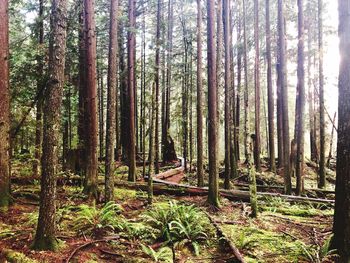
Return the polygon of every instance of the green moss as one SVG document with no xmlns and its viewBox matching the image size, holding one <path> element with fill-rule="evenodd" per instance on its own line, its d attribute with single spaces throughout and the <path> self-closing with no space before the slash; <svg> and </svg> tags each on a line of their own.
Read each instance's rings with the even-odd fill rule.
<svg viewBox="0 0 350 263">
<path fill-rule="evenodd" d="M 53 236 L 48 236 L 50 237 L 35 238 L 35 240 L 32 246 L 32 247 L 34 250 L 45 251 L 49 250 L 50 251 L 56 252 L 60 250 L 64 245 L 64 243 L 55 237 Z"/>
<path fill-rule="evenodd" d="M 271 230 L 265 230 L 260 227 L 253 225 L 246 227 L 239 226 L 233 225 L 235 226 L 225 226 L 224 229 L 228 234 L 229 237 L 235 244 L 246 256 L 247 262 L 264 262 L 266 258 L 273 259 L 277 262 L 299 262 L 304 260 L 309 261 L 313 261 L 316 250 L 300 241 L 294 239 L 288 235 L 276 233 Z"/>
<path fill-rule="evenodd" d="M 33 259 L 28 258 L 27 256 L 22 253 L 7 249 L 4 249 L 1 254 L 7 261 L 5 262 L 16 263 L 36 263 L 39 262 Z"/>
<path fill-rule="evenodd" d="M 115 199 L 124 201 L 126 200 L 135 199 L 137 196 L 137 191 L 123 188 L 116 188 L 115 187 L 114 192 Z"/>
</svg>

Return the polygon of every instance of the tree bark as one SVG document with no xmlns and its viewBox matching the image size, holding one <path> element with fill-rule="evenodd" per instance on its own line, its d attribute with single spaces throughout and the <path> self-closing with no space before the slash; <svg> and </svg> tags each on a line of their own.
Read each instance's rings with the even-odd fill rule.
<svg viewBox="0 0 350 263">
<path fill-rule="evenodd" d="M 245 85 L 244 90 L 244 143 L 245 163 L 249 162 L 248 161 L 248 150 L 247 146 L 249 145 L 248 141 L 249 131 L 249 103 L 248 92 L 249 94 L 248 87 L 248 60 L 247 56 L 248 51 L 247 42 L 247 38 L 246 17 L 246 4 L 245 0 L 243 0 L 243 28 L 244 48 L 244 81 Z"/>
<path fill-rule="evenodd" d="M 225 57 L 225 78 L 224 76 L 225 82 L 225 106 L 224 110 L 225 114 L 225 156 L 225 178 L 224 185 L 225 189 L 230 189 L 230 153 L 231 155 L 230 148 L 231 141 L 230 130 L 231 126 L 230 124 L 231 120 L 230 115 L 231 117 L 230 110 L 230 97 L 231 75 L 231 61 L 230 57 L 231 53 L 230 42 L 230 23 L 229 14 L 230 8 L 228 0 L 223 0 L 223 17 L 224 35 Z"/>
<path fill-rule="evenodd" d="M 159 75 L 160 59 L 160 46 L 161 42 L 160 35 L 161 19 L 162 5 L 160 0 L 158 0 L 157 3 L 157 15 L 156 36 L 156 44 L 155 65 L 155 118 L 155 125 L 154 136 L 155 164 L 155 173 L 158 174 L 159 172 L 159 97 L 160 79 Z"/>
<path fill-rule="evenodd" d="M 215 0 L 207 0 L 207 17 L 208 15 L 207 24 L 208 35 L 207 46 L 208 70 L 208 115 L 209 123 L 208 122 L 209 129 L 208 133 L 209 160 L 209 186 L 208 201 L 210 204 L 219 207 L 218 179 L 217 162 L 217 101 L 216 62 L 216 54 L 215 31 Z"/>
<path fill-rule="evenodd" d="M 260 56 L 259 45 L 259 5 L 258 0 L 254 0 L 254 31 L 255 53 L 255 71 L 254 69 L 255 76 L 254 81 L 255 79 L 255 131 L 254 160 L 256 169 L 259 173 L 261 170 L 261 165 L 260 154 L 261 150 L 260 137 L 260 92 L 261 94 L 260 87 L 260 77 L 259 60 Z"/>
<path fill-rule="evenodd" d="M 105 173 L 105 202 L 108 202 L 114 199 L 114 171 L 115 166 L 114 162 L 115 146 L 116 112 L 116 104 L 117 76 L 117 65 L 118 29 L 118 0 L 110 0 L 110 18 L 109 41 L 108 73 L 107 93 L 107 119 L 106 142 L 106 150 Z"/>
<path fill-rule="evenodd" d="M 203 101 L 203 89 L 202 66 L 202 19 L 201 0 L 197 0 L 197 184 L 200 188 L 204 186 L 203 165 L 203 106 L 202 108 Z"/>
<path fill-rule="evenodd" d="M 265 24 L 266 30 L 266 47 L 267 69 L 267 79 L 268 101 L 268 127 L 269 139 L 268 137 L 269 143 L 269 168 L 271 172 L 276 172 L 275 151 L 275 138 L 274 133 L 275 135 L 274 112 L 274 93 L 272 83 L 272 69 L 271 46 L 271 40 L 270 17 L 270 0 L 266 0 L 265 6 L 266 10 L 266 26 Z"/>
<path fill-rule="evenodd" d="M 61 118 L 61 110 L 63 90 L 64 80 L 65 52 L 66 42 L 66 0 L 55 0 L 52 2 L 51 17 L 51 35 L 49 49 L 49 78 L 46 85 L 44 106 L 43 139 L 43 147 L 42 170 L 40 200 L 40 205 L 38 223 L 33 247 L 39 250 L 57 250 L 57 240 L 55 236 L 56 226 L 56 181 L 58 161 L 58 148 L 60 129 L 59 129 Z"/>
<path fill-rule="evenodd" d="M 290 154 L 290 139 L 289 132 L 288 99 L 288 89 L 287 80 L 286 57 L 285 23 L 284 9 L 284 0 L 278 0 L 278 34 L 279 42 L 278 40 L 279 52 L 279 75 L 282 94 L 282 113 L 283 143 L 284 175 L 285 193 L 290 195 L 291 191 L 291 183 L 290 164 L 289 160 Z"/>
<path fill-rule="evenodd" d="M 304 188 L 303 176 L 304 160 L 304 139 L 305 105 L 305 100 L 304 69 L 304 60 L 305 62 L 304 53 L 304 25 L 303 4 L 303 0 L 298 0 L 298 58 L 297 75 L 298 79 L 297 90 L 297 119 L 297 144 L 296 167 L 296 180 L 297 178 L 296 191 L 297 195 L 299 195 L 303 192 Z"/>
<path fill-rule="evenodd" d="M 129 147 L 128 151 L 129 157 L 128 163 L 129 167 L 128 178 L 129 181 L 136 181 L 136 155 L 135 150 L 136 152 L 135 137 L 135 103 L 134 99 L 135 81 L 134 77 L 135 77 L 134 73 L 135 67 L 135 58 L 134 60 L 135 53 L 135 49 L 136 41 L 134 29 L 135 29 L 135 0 L 128 0 L 129 5 L 128 6 L 128 11 L 129 25 L 130 29 L 128 32 L 128 40 L 127 44 L 128 54 L 128 106 L 129 110 L 128 114 L 129 132 L 128 136 L 129 142 Z"/>
<path fill-rule="evenodd" d="M 349 141 L 350 127 L 349 117 L 350 111 L 350 26 L 350 6 L 348 0 L 338 0 L 339 22 L 338 33 L 340 42 L 339 45 L 339 49 L 341 58 L 339 67 L 338 98 L 338 137 L 337 148 L 336 181 L 335 210 L 334 216 L 333 231 L 334 235 L 331 244 L 331 248 L 337 249 L 337 252 L 340 256 L 340 262 L 350 262 L 350 175 L 350 157 L 349 153 L 350 149 L 350 139 Z"/>
<path fill-rule="evenodd" d="M 9 78 L 9 33 L 8 0 L 0 1 L 0 95 L 0 165 L 0 213 L 7 210 L 10 202 L 10 196 L 9 192 L 10 188 L 10 161 L 9 157 L 10 149 L 10 101 Z"/>
<path fill-rule="evenodd" d="M 78 142 L 79 156 L 79 167 L 78 171 L 81 175 L 85 177 L 86 169 L 86 164 L 85 160 L 86 156 L 85 137 L 85 121 L 86 99 L 86 46 L 85 23 L 84 0 L 79 0 L 79 85 L 78 83 L 79 88 L 78 92 L 79 96 L 78 109 L 78 136 L 79 144 Z"/>
<path fill-rule="evenodd" d="M 319 173 L 319 188 L 324 188 L 326 184 L 325 161 L 325 128 L 326 122 L 325 124 L 324 101 L 324 87 L 323 64 L 323 8 L 323 0 L 318 0 L 318 41 L 319 63 L 319 100 L 320 122 L 320 150 Z"/>
<path fill-rule="evenodd" d="M 86 51 L 86 62 L 87 66 L 86 71 L 86 98 L 85 121 L 86 130 L 85 131 L 86 160 L 85 158 L 86 166 L 86 170 L 84 188 L 84 193 L 88 195 L 91 198 L 98 198 L 97 171 L 98 166 L 97 151 L 97 138 L 98 134 L 97 127 L 97 100 L 96 73 L 96 40 L 94 10 L 94 0 L 84 0 L 85 17 Z"/>
<path fill-rule="evenodd" d="M 36 176 L 40 173 L 40 163 L 42 147 L 42 104 L 43 102 L 41 97 L 36 104 L 36 122 L 35 145 L 35 152 L 34 156 L 35 158 L 33 165 L 33 175 Z M 43 19 L 44 19 L 43 15 L 44 9 L 43 0 L 39 0 L 39 4 L 38 21 L 37 25 L 38 29 L 38 44 L 41 50 L 43 48 L 44 38 L 44 28 Z M 38 71 L 37 86 L 37 92 L 38 94 L 44 85 L 43 80 L 44 56 L 40 53 L 37 57 L 37 61 L 38 65 L 37 69 Z"/>
</svg>

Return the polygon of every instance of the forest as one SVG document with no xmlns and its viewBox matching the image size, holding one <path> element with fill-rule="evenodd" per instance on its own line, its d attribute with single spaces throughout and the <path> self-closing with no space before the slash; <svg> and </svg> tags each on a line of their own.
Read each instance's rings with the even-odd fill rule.
<svg viewBox="0 0 350 263">
<path fill-rule="evenodd" d="M 350 0 L 26 0 L 0 0 L 0 262 L 28 263 L 45 262 L 264 262 L 350 262 L 350 138 L 350 56 Z"/>
</svg>

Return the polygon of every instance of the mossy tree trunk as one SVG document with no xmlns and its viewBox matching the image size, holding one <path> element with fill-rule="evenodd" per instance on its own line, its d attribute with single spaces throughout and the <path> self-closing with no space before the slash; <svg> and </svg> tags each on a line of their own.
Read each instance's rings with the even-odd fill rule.
<svg viewBox="0 0 350 263">
<path fill-rule="evenodd" d="M 53 0 L 51 12 L 51 32 L 49 50 L 49 77 L 46 88 L 44 107 L 43 138 L 43 148 L 42 169 L 39 216 L 33 248 L 40 250 L 56 250 L 58 244 L 55 236 L 56 224 L 56 178 L 58 166 L 58 149 L 60 130 L 59 128 L 61 120 L 61 109 L 64 79 L 65 54 L 66 40 L 66 0 Z"/>
</svg>

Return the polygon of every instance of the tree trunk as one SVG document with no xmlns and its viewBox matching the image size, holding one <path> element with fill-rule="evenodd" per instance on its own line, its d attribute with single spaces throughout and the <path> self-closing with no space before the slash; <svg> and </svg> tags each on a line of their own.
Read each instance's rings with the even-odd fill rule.
<svg viewBox="0 0 350 263">
<path fill-rule="evenodd" d="M 86 44 L 85 19 L 84 4 L 84 0 L 79 0 L 79 45 L 79 89 L 78 94 L 79 92 L 78 115 L 78 137 L 79 141 L 78 148 L 79 149 L 78 172 L 85 177 L 86 171 L 86 152 L 85 139 L 86 141 L 85 132 L 85 122 L 86 100 L 86 65 L 87 67 L 86 60 Z"/>
<path fill-rule="evenodd" d="M 279 49 L 279 75 L 282 94 L 282 111 L 283 149 L 284 169 L 284 173 L 285 193 L 290 195 L 291 191 L 291 183 L 290 164 L 289 160 L 290 154 L 290 146 L 289 127 L 288 104 L 288 91 L 287 80 L 286 57 L 285 25 L 284 20 L 284 0 L 278 0 L 278 33 L 279 39 L 278 43 Z"/>
<path fill-rule="evenodd" d="M 238 42 L 237 53 L 237 88 L 236 99 L 236 103 L 235 108 L 236 106 L 235 114 L 236 112 L 234 127 L 235 131 L 235 144 L 234 148 L 235 150 L 236 160 L 239 161 L 240 159 L 240 147 L 239 143 L 240 131 L 240 127 L 241 97 L 241 87 L 242 65 L 242 39 L 241 41 L 242 35 L 241 22 L 242 18 L 240 10 L 239 12 L 238 21 L 237 44 Z"/>
<path fill-rule="evenodd" d="M 349 153 L 350 149 L 350 139 L 349 141 L 350 127 L 349 117 L 350 111 L 350 26 L 350 8 L 349 1 L 345 0 L 338 0 L 339 20 L 339 45 L 340 55 L 342 59 L 340 60 L 338 90 L 339 90 L 338 99 L 338 137 L 337 148 L 336 181 L 335 210 L 334 216 L 333 231 L 334 235 L 331 244 L 331 248 L 335 248 L 340 256 L 339 262 L 350 262 L 350 174 L 350 157 Z"/>
<path fill-rule="evenodd" d="M 84 187 L 84 193 L 88 195 L 89 197 L 98 198 L 97 171 L 98 166 L 97 153 L 97 113 L 96 109 L 97 105 L 96 70 L 96 38 L 95 29 L 94 6 L 94 0 L 84 0 L 85 16 L 86 52 L 86 61 L 87 65 L 86 74 L 86 99 L 85 122 L 85 128 L 86 126 L 85 134 L 86 138 L 85 142 L 86 148 L 86 171 Z"/>
<path fill-rule="evenodd" d="M 333 141 L 334 135 L 334 131 L 335 129 L 334 124 L 336 120 L 336 116 L 337 114 L 335 111 L 333 119 L 332 131 L 331 132 L 330 145 L 329 152 L 327 162 L 327 167 L 330 168 L 330 163 L 332 156 Z"/>
<path fill-rule="evenodd" d="M 303 4 L 303 0 L 298 0 L 298 59 L 297 74 L 298 78 L 297 91 L 297 115 L 297 134 L 296 138 L 297 142 L 296 168 L 296 180 L 297 178 L 296 191 L 297 195 L 299 195 L 303 192 L 304 188 L 303 176 L 304 160 L 304 141 L 305 103 L 304 67 L 304 27 Z"/>
<path fill-rule="evenodd" d="M 151 105 L 150 123 L 149 132 L 149 144 L 150 142 L 149 151 L 149 162 L 148 183 L 148 203 L 152 205 L 153 195 L 153 185 L 154 165 L 154 161 L 155 157 L 154 153 L 155 149 L 154 140 L 154 129 L 155 125 L 156 101 L 155 97 L 156 93 L 155 83 L 154 82 L 152 86 Z"/>
<path fill-rule="evenodd" d="M 269 168 L 271 172 L 276 172 L 275 155 L 275 138 L 274 133 L 275 135 L 274 112 L 274 93 L 272 83 L 272 69 L 271 46 L 271 41 L 270 18 L 270 0 L 266 0 L 265 6 L 266 10 L 266 46 L 267 68 L 267 79 L 268 101 L 268 129 L 269 137 L 268 135 L 269 145 Z"/>
<path fill-rule="evenodd" d="M 319 174 L 319 188 L 324 188 L 326 184 L 325 161 L 325 128 L 326 122 L 325 124 L 324 101 L 324 87 L 323 64 L 323 20 L 322 22 L 323 16 L 323 0 L 318 0 L 318 41 L 319 63 L 319 99 L 320 121 L 320 151 Z"/>
<path fill-rule="evenodd" d="M 224 188 L 229 190 L 230 186 L 230 154 L 234 154 L 230 152 L 230 146 L 231 142 L 230 138 L 230 127 L 231 129 L 230 122 L 231 122 L 230 117 L 230 97 L 231 75 L 231 61 L 230 57 L 231 53 L 230 40 L 230 23 L 229 18 L 230 8 L 228 0 L 223 0 L 223 17 L 224 35 L 225 57 L 225 105 L 224 111 L 225 113 L 225 155 L 225 175 Z"/>
<path fill-rule="evenodd" d="M 9 158 L 10 142 L 10 106 L 9 73 L 9 32 L 8 1 L 6 0 L 0 2 L 0 95 L 1 93 L 0 102 L 0 175 L 0 213 L 8 208 L 10 201 L 10 196 L 9 192 L 10 186 L 10 162 Z"/>
<path fill-rule="evenodd" d="M 215 0 L 207 0 L 207 17 L 208 15 L 207 24 L 208 35 L 207 46 L 208 68 L 208 117 L 209 123 L 208 122 L 209 129 L 208 133 L 209 160 L 209 185 L 208 202 L 212 205 L 219 206 L 218 180 L 217 161 L 217 101 L 216 62 L 215 27 Z"/>
<path fill-rule="evenodd" d="M 254 160 L 256 169 L 259 173 L 261 170 L 261 164 L 260 155 L 261 149 L 260 138 L 260 93 L 261 95 L 260 86 L 260 76 L 259 61 L 260 57 L 259 44 L 259 7 L 258 0 L 254 0 L 254 31 L 255 53 L 255 71 L 254 69 L 255 76 L 254 81 L 255 79 L 255 135 L 254 156 Z"/>
<path fill-rule="evenodd" d="M 36 107 L 36 120 L 35 153 L 34 155 L 35 159 L 33 165 L 33 175 L 38 176 L 40 169 L 40 163 L 42 147 L 42 98 L 37 100 Z M 44 9 L 43 0 L 39 0 L 38 25 L 37 23 L 38 29 L 38 44 L 41 49 L 44 42 L 44 28 L 43 19 L 44 19 L 43 15 Z M 37 57 L 38 69 L 37 90 L 38 94 L 44 85 L 43 80 L 44 57 L 41 53 Z"/>
<path fill-rule="evenodd" d="M 247 43 L 247 39 L 246 18 L 246 4 L 245 0 L 243 0 L 243 28 L 244 48 L 244 81 L 245 85 L 244 92 L 244 141 L 245 159 L 245 163 L 247 163 L 248 159 L 248 150 L 247 146 L 249 145 L 248 141 L 249 131 L 249 100 L 248 96 L 249 92 L 248 87 L 248 60 L 247 56 L 248 51 Z"/>
<path fill-rule="evenodd" d="M 58 243 L 55 236 L 56 224 L 56 181 L 58 161 L 58 147 L 60 132 L 59 125 L 61 121 L 61 110 L 63 90 L 64 80 L 65 52 L 66 42 L 66 0 L 55 0 L 52 2 L 51 17 L 51 35 L 49 49 L 49 78 L 46 86 L 44 107 L 43 138 L 43 147 L 42 170 L 40 200 L 40 205 L 38 223 L 34 243 L 34 248 L 40 250 L 57 250 Z"/>
<path fill-rule="evenodd" d="M 117 58 L 118 36 L 117 34 L 118 30 L 118 22 L 117 18 L 118 14 L 118 0 L 110 0 L 110 18 L 109 41 L 108 73 L 107 94 L 107 119 L 106 142 L 106 149 L 105 172 L 105 202 L 108 202 L 114 200 L 114 170 L 115 166 L 114 162 L 115 146 L 115 129 L 116 124 L 115 120 L 116 110 L 116 104 L 117 76 Z"/>
<path fill-rule="evenodd" d="M 135 24 L 135 0 L 128 0 L 129 5 L 128 6 L 128 11 L 129 25 L 130 29 L 128 32 L 128 43 L 127 41 L 128 55 L 128 106 L 129 110 L 128 114 L 129 130 L 128 136 L 129 142 L 129 147 L 128 151 L 129 157 L 128 163 L 129 167 L 128 178 L 129 181 L 136 181 L 136 156 L 135 149 L 136 151 L 135 138 L 135 103 L 134 99 L 135 81 L 134 77 L 135 63 L 134 54 L 135 56 L 135 48 L 136 42 L 134 29 L 136 25 Z"/>
<path fill-rule="evenodd" d="M 161 17 L 162 8 L 161 1 L 159 0 L 157 2 L 157 15 L 156 36 L 156 45 L 155 66 L 155 118 L 154 122 L 155 121 L 154 139 L 155 169 L 155 173 L 158 174 L 159 172 L 159 91 L 160 83 L 159 79 L 160 79 L 159 75 L 160 59 L 160 47 L 161 41 L 160 37 Z"/>
<path fill-rule="evenodd" d="M 203 106 L 202 108 L 203 101 L 203 89 L 202 66 L 202 19 L 201 0 L 197 0 L 197 184 L 200 188 L 204 186 L 203 165 Z"/>
</svg>

